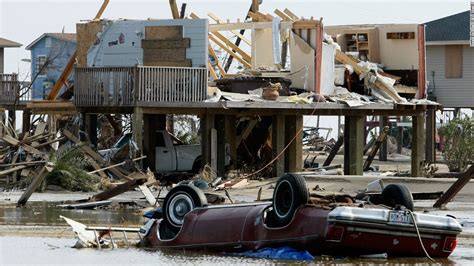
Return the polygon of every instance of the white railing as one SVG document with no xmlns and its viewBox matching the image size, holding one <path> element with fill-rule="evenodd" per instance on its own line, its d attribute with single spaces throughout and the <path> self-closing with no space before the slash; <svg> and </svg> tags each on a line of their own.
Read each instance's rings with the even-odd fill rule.
<svg viewBox="0 0 474 266">
<path fill-rule="evenodd" d="M 87 67 L 85 68 L 76 68 L 75 70 L 74 99 L 76 106 L 83 107 L 121 106 L 132 106 L 135 104 L 134 95 L 135 73 L 137 68 L 133 67 Z"/>
<path fill-rule="evenodd" d="M 197 102 L 205 100 L 207 96 L 207 68 L 181 67 L 158 67 L 139 66 L 135 67 L 97 67 L 75 68 L 75 89 L 74 95 L 76 107 L 100 107 L 104 106 L 127 107 L 145 105 L 150 106 L 164 102 Z"/>
<path fill-rule="evenodd" d="M 137 73 L 138 81 L 138 101 L 147 103 L 154 102 L 197 102 L 205 100 L 207 96 L 207 68 L 183 67 L 150 67 L 140 66 Z"/>
</svg>

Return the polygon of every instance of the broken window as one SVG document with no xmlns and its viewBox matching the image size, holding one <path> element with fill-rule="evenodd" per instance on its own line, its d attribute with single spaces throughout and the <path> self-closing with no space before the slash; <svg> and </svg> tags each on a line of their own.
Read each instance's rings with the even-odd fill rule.
<svg viewBox="0 0 474 266">
<path fill-rule="evenodd" d="M 38 56 L 36 62 L 36 73 L 39 75 L 46 75 L 47 69 L 47 67 L 45 66 L 47 59 L 47 57 L 45 56 Z"/>
<path fill-rule="evenodd" d="M 462 78 L 462 71 L 463 59 L 462 55 L 463 51 L 463 46 L 461 45 L 446 45 L 445 48 L 445 77 L 448 78 Z"/>
</svg>

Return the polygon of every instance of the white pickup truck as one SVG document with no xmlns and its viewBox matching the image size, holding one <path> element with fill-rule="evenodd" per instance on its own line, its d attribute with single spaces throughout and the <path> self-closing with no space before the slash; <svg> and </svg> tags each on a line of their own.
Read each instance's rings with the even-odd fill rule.
<svg viewBox="0 0 474 266">
<path fill-rule="evenodd" d="M 155 136 L 155 166 L 156 172 L 198 172 L 201 166 L 201 145 L 199 144 L 187 145 L 177 138 L 165 130 L 157 130 Z M 132 133 L 126 133 L 115 143 L 111 149 L 101 150 L 99 152 L 104 158 L 108 159 L 113 158 L 113 155 L 125 145 L 130 143 L 132 138 Z M 226 165 L 229 165 L 230 159 L 228 145 L 226 145 Z"/>
</svg>

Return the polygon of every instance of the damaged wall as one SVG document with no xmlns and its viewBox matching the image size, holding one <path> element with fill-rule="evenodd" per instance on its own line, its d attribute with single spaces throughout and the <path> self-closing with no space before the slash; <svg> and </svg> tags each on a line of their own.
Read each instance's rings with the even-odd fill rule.
<svg viewBox="0 0 474 266">
<path fill-rule="evenodd" d="M 186 48 L 186 58 L 191 61 L 193 67 L 202 67 L 207 65 L 208 55 L 208 23 L 207 19 L 200 19 L 198 20 L 121 20 L 117 21 L 103 20 L 100 22 L 90 22 L 85 24 L 81 23 L 77 24 L 78 40 L 78 66 L 126 66 L 143 65 L 143 55 L 142 40 L 145 39 L 145 27 L 154 26 L 182 26 L 182 35 L 181 39 L 189 38 L 189 47 Z M 171 56 L 168 61 L 176 60 L 181 61 Z"/>
</svg>

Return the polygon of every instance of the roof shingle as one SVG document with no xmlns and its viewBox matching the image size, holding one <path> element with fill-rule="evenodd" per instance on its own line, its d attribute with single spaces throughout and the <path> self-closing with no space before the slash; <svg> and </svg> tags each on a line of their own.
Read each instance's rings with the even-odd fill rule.
<svg viewBox="0 0 474 266">
<path fill-rule="evenodd" d="M 0 47 L 20 47 L 23 45 L 21 44 L 4 38 L 0 38 Z"/>
<path fill-rule="evenodd" d="M 466 11 L 460 13 L 449 16 L 435 20 L 425 23 L 426 27 L 426 42 L 437 41 L 468 41 L 470 38 L 470 11 Z"/>
</svg>

